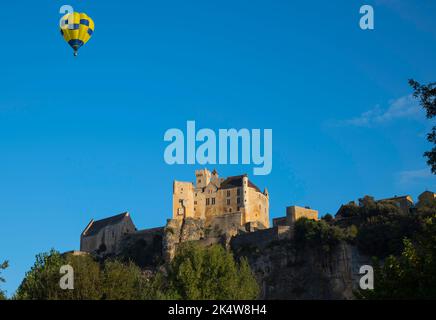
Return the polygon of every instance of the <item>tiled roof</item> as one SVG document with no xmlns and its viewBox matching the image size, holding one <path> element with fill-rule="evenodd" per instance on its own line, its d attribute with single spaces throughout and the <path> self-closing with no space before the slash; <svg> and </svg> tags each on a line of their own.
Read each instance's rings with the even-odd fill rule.
<svg viewBox="0 0 436 320">
<path fill-rule="evenodd" d="M 117 224 L 118 223 L 122 221 L 125 217 L 129 217 L 129 212 L 124 212 L 126 213 L 119 214 L 114 216 L 99 220 L 95 221 L 92 220 L 83 233 L 83 236 L 91 236 L 97 234 L 100 230 L 109 225 Z"/>
<path fill-rule="evenodd" d="M 220 188 L 221 189 L 229 189 L 231 188 L 242 187 L 243 183 L 243 178 L 247 175 L 241 175 L 237 176 L 232 176 L 227 178 L 221 183 Z M 255 189 L 256 191 L 261 192 L 259 188 L 249 180 L 248 181 L 248 186 Z"/>
</svg>

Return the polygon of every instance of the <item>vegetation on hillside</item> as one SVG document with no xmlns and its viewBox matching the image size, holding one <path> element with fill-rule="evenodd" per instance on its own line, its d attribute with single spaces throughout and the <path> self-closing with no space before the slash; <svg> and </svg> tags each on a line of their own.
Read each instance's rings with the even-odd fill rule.
<svg viewBox="0 0 436 320">
<path fill-rule="evenodd" d="M 259 291 L 259 287 L 246 259 L 242 259 L 238 264 L 231 253 L 219 245 L 216 245 L 206 248 L 190 243 L 186 243 L 180 247 L 176 256 L 171 263 L 166 273 L 162 273 L 158 274 L 153 285 L 154 291 L 151 295 L 151 297 L 189 300 L 206 299 L 234 300 L 239 299 L 254 299 L 258 297 Z"/>
<path fill-rule="evenodd" d="M 233 255 L 222 247 L 217 245 L 208 248 L 204 248 L 191 244 L 182 245 L 177 255 L 169 265 L 154 275 L 146 274 L 132 262 L 123 262 L 116 260 L 109 260 L 99 263 L 89 255 L 74 255 L 70 254 L 62 255 L 55 250 L 37 255 L 35 263 L 23 280 L 14 297 L 16 299 L 63 300 L 85 299 L 90 300 L 130 300 L 153 299 L 255 299 L 259 292 L 259 287 L 245 259 L 238 263 L 234 260 Z M 74 272 L 74 290 L 62 290 L 59 285 L 61 265 L 72 265 Z"/>
<path fill-rule="evenodd" d="M 295 223 L 295 240 L 297 244 L 320 248 L 329 253 L 340 241 L 346 241 L 357 245 L 360 252 L 369 256 L 373 257 L 374 277 L 374 290 L 370 290 L 357 292 L 358 297 L 374 299 L 408 299 L 436 298 L 436 200 L 429 200 L 420 202 L 408 213 L 402 212 L 398 206 L 392 201 L 375 201 L 373 197 L 367 196 L 358 200 L 359 204 L 352 203 L 342 206 L 337 215 L 336 219 L 323 219 L 319 221 L 300 219 Z"/>
</svg>

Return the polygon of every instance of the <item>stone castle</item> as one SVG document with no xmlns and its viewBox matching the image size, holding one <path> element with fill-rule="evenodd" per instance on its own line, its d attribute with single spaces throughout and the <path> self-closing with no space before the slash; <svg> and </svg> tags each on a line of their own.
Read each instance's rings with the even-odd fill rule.
<svg viewBox="0 0 436 320">
<path fill-rule="evenodd" d="M 246 174 L 224 178 L 220 178 L 216 170 L 211 171 L 204 169 L 195 171 L 195 183 L 174 181 L 173 186 L 172 205 L 172 219 L 168 219 L 165 227 L 142 230 L 137 230 L 128 212 L 97 221 L 91 220 L 81 234 L 80 251 L 90 253 L 102 257 L 121 254 L 127 249 L 142 243 L 142 248 L 137 249 L 156 255 L 160 249 L 163 258 L 170 259 L 174 254 L 178 244 L 187 241 L 197 241 L 205 245 L 220 243 L 229 246 L 231 240 L 247 242 L 265 238 L 269 241 L 290 236 L 292 231 L 291 225 L 300 217 L 318 220 L 318 211 L 305 207 L 292 206 L 287 208 L 285 217 L 273 219 L 273 225 L 270 229 L 269 206 L 269 195 L 266 188 L 262 191 L 250 180 Z M 144 260 L 153 260 L 152 256 Z"/>
<path fill-rule="evenodd" d="M 247 223 L 251 223 L 258 228 L 264 229 L 269 227 L 269 196 L 266 188 L 262 193 L 258 187 L 249 180 L 247 175 L 234 176 L 226 178 L 219 178 L 217 171 L 215 169 L 212 173 L 206 169 L 195 171 L 196 180 L 195 185 L 190 182 L 183 182 L 175 181 L 173 187 L 173 219 L 181 219 L 192 218 L 204 220 L 206 225 L 211 225 L 216 218 L 223 218 L 229 216 L 231 221 L 236 221 L 241 226 Z"/>
<path fill-rule="evenodd" d="M 246 257 L 261 286 L 261 298 L 266 299 L 353 299 L 360 277 L 360 266 L 371 263 L 371 259 L 358 251 L 356 246 L 343 242 L 331 252 L 326 253 L 316 248 L 300 247 L 294 237 L 295 222 L 302 217 L 318 221 L 318 211 L 308 207 L 290 206 L 286 208 L 286 216 L 272 219 L 272 227 L 269 222 L 269 195 L 267 190 L 262 191 L 245 175 L 220 178 L 214 169 L 213 173 L 204 168 L 195 172 L 195 183 L 174 181 L 172 215 L 164 227 L 142 230 L 138 230 L 128 212 L 123 213 L 97 221 L 91 220 L 81 234 L 80 251 L 73 254 L 91 254 L 97 258 L 103 259 L 115 256 L 133 261 L 145 271 L 155 272 L 166 261 L 171 261 L 179 245 L 187 241 L 193 241 L 204 246 L 220 244 L 231 250 L 236 258 Z M 403 212 L 412 213 L 422 204 L 435 202 L 436 196 L 434 192 L 426 191 L 420 195 L 416 204 L 410 196 L 401 196 L 375 201 L 391 201 Z M 335 215 L 335 222 L 339 225 L 351 218 L 343 216 L 343 205 Z"/>
</svg>

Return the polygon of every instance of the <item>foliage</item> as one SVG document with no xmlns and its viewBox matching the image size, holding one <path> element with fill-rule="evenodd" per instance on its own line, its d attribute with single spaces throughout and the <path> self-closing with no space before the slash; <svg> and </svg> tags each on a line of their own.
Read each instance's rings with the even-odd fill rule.
<svg viewBox="0 0 436 320">
<path fill-rule="evenodd" d="M 432 217 L 426 218 L 423 230 L 413 241 L 406 238 L 404 240 L 404 248 L 400 256 L 396 257 L 392 255 L 387 258 L 382 265 L 375 263 L 374 291 L 360 291 L 359 294 L 362 298 L 373 299 L 436 299 L 436 214 Z"/>
<path fill-rule="evenodd" d="M 370 197 L 366 197 L 360 200 L 360 214 L 361 222 L 356 240 L 358 248 L 365 254 L 382 258 L 392 254 L 396 255 L 400 254 L 403 248 L 403 241 L 404 237 L 410 237 L 421 229 L 421 224 L 419 218 L 411 214 L 404 214 L 393 201 L 380 201 L 376 202 Z"/>
<path fill-rule="evenodd" d="M 115 300 L 164 299 L 255 299 L 259 292 L 259 287 L 251 271 L 247 261 L 243 258 L 239 264 L 235 262 L 233 255 L 222 247 L 217 245 L 208 248 L 187 244 L 180 247 L 176 256 L 169 265 L 167 270 L 163 269 L 153 277 L 145 276 L 139 267 L 132 262 L 125 263 L 119 260 L 106 260 L 101 265 L 89 255 L 76 255 L 68 254 L 62 255 L 55 250 L 37 255 L 34 266 L 27 273 L 13 298 L 17 299 L 60 300 L 92 300 L 96 299 Z M 61 266 L 69 264 L 74 269 L 74 290 L 62 290 L 59 285 Z"/>
<path fill-rule="evenodd" d="M 1 276 L 2 270 L 5 270 L 9 265 L 8 261 L 3 261 L 5 262 L 0 263 L 0 283 L 4 283 L 5 281 L 6 280 L 2 277 Z M 4 300 L 6 299 L 6 295 L 5 292 L 0 289 L 0 300 Z"/>
<path fill-rule="evenodd" d="M 295 226 L 295 242 L 301 245 L 321 246 L 324 251 L 330 251 L 341 241 L 346 239 L 346 235 L 343 229 L 336 226 L 329 225 L 329 224 L 322 220 L 318 221 L 312 220 L 305 218 L 301 218 L 296 221 Z"/>
<path fill-rule="evenodd" d="M 148 294 L 153 298 L 180 299 L 194 300 L 215 299 L 224 299 L 228 300 L 241 299 L 256 299 L 259 293 L 259 287 L 246 259 L 242 259 L 239 263 L 235 262 L 232 254 L 219 245 L 214 245 L 210 247 L 206 248 L 190 243 L 186 243 L 179 248 L 175 257 L 169 266 L 166 274 L 161 273 L 156 276 L 151 286 L 155 288 Z"/>
<path fill-rule="evenodd" d="M 141 273 L 141 269 L 132 262 L 124 264 L 116 260 L 106 261 L 104 267 L 102 278 L 102 298 L 108 300 L 136 300 L 141 299 L 144 293 L 145 280 Z"/>
<path fill-rule="evenodd" d="M 19 287 L 14 298 L 17 299 L 34 299 L 38 300 L 47 299 L 54 300 L 62 298 L 63 293 L 59 286 L 59 271 L 62 265 L 66 264 L 60 253 L 52 249 L 50 252 L 38 254 L 35 262 L 31 269 L 26 273 L 25 278 Z"/>
<path fill-rule="evenodd" d="M 350 240 L 354 239 L 360 251 L 366 255 L 384 258 L 392 254 L 396 255 L 400 254 L 403 248 L 403 238 L 412 236 L 420 230 L 422 223 L 419 216 L 402 212 L 395 201 L 390 200 L 376 201 L 370 195 L 359 199 L 359 204 L 352 203 L 342 206 L 337 215 L 343 218 L 336 222 L 347 228 L 347 238 Z"/>
<path fill-rule="evenodd" d="M 410 78 L 409 85 L 414 89 L 414 97 L 420 99 L 420 104 L 426 111 L 426 115 L 428 119 L 433 119 L 436 115 L 436 83 L 431 83 L 427 85 L 422 85 L 416 81 Z M 433 126 L 432 130 L 427 136 L 427 140 L 434 145 L 433 146 L 432 150 L 425 152 L 424 155 L 427 159 L 427 163 L 431 168 L 432 173 L 436 175 L 436 126 Z"/>
<path fill-rule="evenodd" d="M 329 213 L 326 214 L 321 218 L 328 223 L 332 222 L 333 220 L 333 216 Z"/>
<path fill-rule="evenodd" d="M 38 254 L 34 265 L 24 278 L 15 295 L 14 299 L 53 300 L 86 300 L 109 299 L 140 299 L 143 294 L 143 290 L 142 286 L 145 280 L 141 278 L 141 273 L 138 267 L 130 263 L 124 264 L 118 261 L 113 261 L 107 260 L 102 267 L 89 255 L 82 255 L 78 256 L 70 254 L 62 255 L 54 250 L 49 251 L 51 252 Z M 74 271 L 74 290 L 62 290 L 59 285 L 59 281 L 61 277 L 60 267 L 64 265 L 71 265 Z"/>
</svg>

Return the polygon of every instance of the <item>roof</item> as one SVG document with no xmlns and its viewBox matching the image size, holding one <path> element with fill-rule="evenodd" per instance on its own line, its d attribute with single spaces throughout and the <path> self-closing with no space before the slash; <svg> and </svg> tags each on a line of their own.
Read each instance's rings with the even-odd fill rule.
<svg viewBox="0 0 436 320">
<path fill-rule="evenodd" d="M 247 176 L 248 175 L 240 175 L 238 176 L 232 176 L 227 178 L 221 183 L 220 188 L 221 189 L 227 189 L 239 187 L 242 187 L 243 183 L 243 178 Z M 248 181 L 248 186 L 255 189 L 256 191 L 261 192 L 259 188 L 249 180 Z"/>
<path fill-rule="evenodd" d="M 396 201 L 400 200 L 405 199 L 410 202 L 414 202 L 413 201 L 410 195 L 406 195 L 402 196 L 396 196 L 389 198 L 381 199 L 376 201 Z"/>
<path fill-rule="evenodd" d="M 129 218 L 129 216 L 130 216 L 128 212 L 125 212 L 114 216 L 99 220 L 96 221 L 92 220 L 91 221 L 85 229 L 82 234 L 84 236 L 91 236 L 96 234 L 101 230 L 107 226 L 116 224 L 120 222 L 125 218 Z"/>
</svg>

